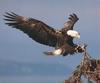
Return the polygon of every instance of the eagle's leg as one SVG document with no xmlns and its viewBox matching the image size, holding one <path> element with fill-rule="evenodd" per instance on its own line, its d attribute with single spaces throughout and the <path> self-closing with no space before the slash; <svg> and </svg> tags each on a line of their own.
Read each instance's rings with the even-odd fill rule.
<svg viewBox="0 0 100 83">
<path fill-rule="evenodd" d="M 62 54 L 62 49 L 58 48 L 60 49 L 55 49 L 54 51 L 50 52 L 45 52 L 43 53 L 47 55 L 58 56 Z"/>
</svg>

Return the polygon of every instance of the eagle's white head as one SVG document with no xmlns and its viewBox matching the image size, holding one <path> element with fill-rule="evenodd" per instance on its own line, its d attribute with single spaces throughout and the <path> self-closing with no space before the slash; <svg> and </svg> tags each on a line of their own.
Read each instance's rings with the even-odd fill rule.
<svg viewBox="0 0 100 83">
<path fill-rule="evenodd" d="M 79 40 L 80 36 L 80 33 L 74 30 L 68 30 L 67 33 L 67 35 L 72 37 L 73 38 L 78 38 Z"/>
</svg>

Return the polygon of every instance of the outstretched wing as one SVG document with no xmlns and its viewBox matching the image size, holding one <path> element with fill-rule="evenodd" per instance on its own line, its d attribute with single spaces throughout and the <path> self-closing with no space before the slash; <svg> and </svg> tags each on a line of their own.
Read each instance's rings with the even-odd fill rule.
<svg viewBox="0 0 100 83">
<path fill-rule="evenodd" d="M 74 14 L 74 13 L 70 15 L 69 20 L 70 21 L 68 21 L 64 24 L 64 28 L 61 29 L 62 32 L 65 32 L 69 30 L 73 30 L 73 27 L 74 25 L 79 19 L 76 14 Z"/>
<path fill-rule="evenodd" d="M 54 47 L 57 41 L 55 31 L 56 33 L 55 29 L 54 29 L 46 24 L 38 20 L 31 18 L 26 18 L 22 16 L 20 16 L 12 12 L 10 13 L 6 12 L 5 16 L 4 14 L 5 19 L 3 19 L 7 21 L 8 22 L 4 24 L 6 24 L 13 27 L 14 28 L 18 29 L 24 32 L 25 33 L 30 37 L 37 42 L 45 45 L 52 46 Z"/>
</svg>

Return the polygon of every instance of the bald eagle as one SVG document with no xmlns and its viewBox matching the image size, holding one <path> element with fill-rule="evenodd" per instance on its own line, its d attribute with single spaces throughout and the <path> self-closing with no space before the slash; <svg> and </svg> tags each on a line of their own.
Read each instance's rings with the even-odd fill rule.
<svg viewBox="0 0 100 83">
<path fill-rule="evenodd" d="M 27 35 L 35 41 L 41 44 L 42 44 L 56 48 L 55 49 L 55 50 L 51 52 L 43 52 L 47 55 L 52 55 L 56 56 L 57 55 L 61 55 L 65 56 L 69 54 L 71 55 L 76 53 L 80 53 L 84 52 L 84 46 L 81 46 L 73 43 L 73 38 L 80 38 L 80 33 L 74 30 L 73 29 L 74 24 L 79 20 L 79 19 L 75 13 L 74 15 L 74 13 L 69 16 L 69 19 L 66 23 L 65 21 L 64 28 L 60 29 L 62 30 L 57 30 L 49 26 L 43 22 L 39 20 L 32 18 L 27 18 L 19 15 L 12 12 L 8 13 L 7 11 L 4 16 L 5 18 L 3 19 L 7 22 L 4 24 L 6 24 L 12 27 L 13 28 L 19 29 L 20 30 L 27 34 Z"/>
</svg>

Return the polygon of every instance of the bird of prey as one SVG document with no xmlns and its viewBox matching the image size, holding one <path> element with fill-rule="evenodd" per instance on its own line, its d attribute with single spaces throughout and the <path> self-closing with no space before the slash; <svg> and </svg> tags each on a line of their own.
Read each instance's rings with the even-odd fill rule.
<svg viewBox="0 0 100 83">
<path fill-rule="evenodd" d="M 4 24 L 6 24 L 12 27 L 13 28 L 19 29 L 20 30 L 27 34 L 27 35 L 35 41 L 41 44 L 43 44 L 49 46 L 54 47 L 54 50 L 51 52 L 52 51 L 48 52 L 43 52 L 47 55 L 51 55 L 56 56 L 61 55 L 65 56 L 69 54 L 71 55 L 76 53 L 80 53 L 84 52 L 84 46 L 81 46 L 73 43 L 73 39 L 76 38 L 80 38 L 80 33 L 74 30 L 73 29 L 74 25 L 79 19 L 75 13 L 74 15 L 74 13 L 70 15 L 67 22 L 65 22 L 64 27 L 62 29 L 58 30 L 55 29 L 49 26 L 45 23 L 39 20 L 33 18 L 29 18 L 22 16 L 19 15 L 12 12 L 6 12 L 4 16 L 5 18 L 3 19 L 7 22 Z"/>
</svg>

